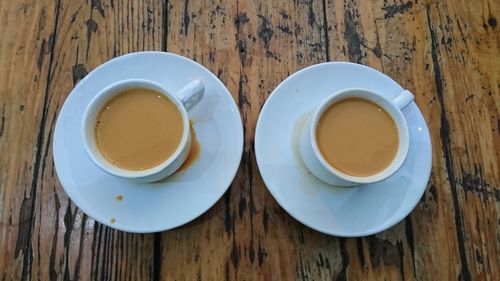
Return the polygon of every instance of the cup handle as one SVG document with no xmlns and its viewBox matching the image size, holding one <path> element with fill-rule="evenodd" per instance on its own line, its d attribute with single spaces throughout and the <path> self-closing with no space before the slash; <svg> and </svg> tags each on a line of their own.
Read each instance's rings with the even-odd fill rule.
<svg viewBox="0 0 500 281">
<path fill-rule="evenodd" d="M 414 100 L 414 96 L 410 91 L 406 90 L 404 90 L 392 99 L 392 102 L 401 110 L 405 108 L 407 106 Z"/>
<path fill-rule="evenodd" d="M 204 85 L 202 81 L 198 79 L 195 79 L 176 92 L 176 96 L 180 98 L 180 99 L 187 111 L 188 111 L 200 102 L 204 95 L 204 91 L 205 91 Z"/>
</svg>

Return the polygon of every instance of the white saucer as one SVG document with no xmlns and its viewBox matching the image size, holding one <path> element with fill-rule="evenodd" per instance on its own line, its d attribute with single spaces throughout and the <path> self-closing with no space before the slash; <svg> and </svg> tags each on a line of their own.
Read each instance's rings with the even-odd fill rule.
<svg viewBox="0 0 500 281">
<path fill-rule="evenodd" d="M 243 147 L 243 130 L 239 111 L 230 93 L 219 79 L 208 70 L 199 64 L 181 56 L 162 52 L 138 52 L 119 57 L 109 61 L 90 72 L 73 90 L 65 102 L 58 117 L 54 135 L 53 151 L 56 170 L 63 188 L 75 204 L 91 217 L 104 224 L 123 231 L 144 233 L 161 231 L 171 229 L 187 223 L 207 211 L 224 193 L 230 185 L 239 166 Z M 197 78 L 202 80 L 206 90 L 204 99 L 189 112 L 201 149 L 198 159 L 183 172 L 179 172 L 159 183 L 136 183 L 111 176 L 94 165 L 85 153 L 80 135 L 81 120 L 84 109 L 93 97 L 104 87 L 114 82 L 129 78 L 138 78 L 149 79 L 162 85 L 171 92 L 175 92 L 192 79 Z M 124 196 L 122 201 L 115 200 L 118 195 Z"/>
<path fill-rule="evenodd" d="M 259 169 L 266 186 L 280 205 L 293 217 L 309 227 L 327 234 L 348 237 L 365 236 L 380 232 L 394 225 L 406 217 L 417 204 L 424 192 L 430 175 L 432 158 L 429 132 L 423 116 L 414 102 L 402 111 L 407 119 L 410 132 L 410 146 L 408 156 L 400 170 L 386 180 L 378 183 L 357 187 L 346 188 L 330 186 L 317 179 L 305 168 L 298 151 L 297 138 L 301 127 L 320 103 L 334 92 L 347 88 L 363 88 L 385 94 L 390 98 L 401 92 L 403 88 L 387 76 L 369 67 L 345 62 L 333 62 L 314 65 L 298 71 L 278 85 L 266 102 L 260 114 L 256 129 L 255 144 L 256 157 Z"/>
</svg>

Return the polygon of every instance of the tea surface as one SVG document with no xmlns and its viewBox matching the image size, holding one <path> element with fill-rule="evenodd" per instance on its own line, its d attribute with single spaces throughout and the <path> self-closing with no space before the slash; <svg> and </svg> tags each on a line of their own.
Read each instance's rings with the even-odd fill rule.
<svg viewBox="0 0 500 281">
<path fill-rule="evenodd" d="M 124 91 L 113 98 L 105 104 L 98 116 L 95 132 L 97 146 L 103 155 L 111 162 L 118 167 L 129 170 L 143 170 L 151 168 L 163 162 L 173 154 L 179 145 L 183 134 L 183 122 L 181 113 L 173 102 L 163 95 L 153 90 L 140 88 L 135 88 Z"/>
<path fill-rule="evenodd" d="M 336 169 L 349 175 L 362 177 L 374 175 L 383 170 L 394 160 L 399 144 L 399 136 L 395 122 L 387 112 L 378 105 L 368 100 L 357 98 L 349 98 L 335 103 L 325 110 L 319 120 L 316 133 L 317 143 L 319 150 L 325 160 Z"/>
</svg>

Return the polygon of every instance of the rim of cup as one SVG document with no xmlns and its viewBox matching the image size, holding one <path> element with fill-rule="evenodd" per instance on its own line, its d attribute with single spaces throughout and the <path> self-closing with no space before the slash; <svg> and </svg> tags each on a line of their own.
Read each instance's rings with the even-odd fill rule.
<svg viewBox="0 0 500 281">
<path fill-rule="evenodd" d="M 310 134 L 313 151 L 317 157 L 322 166 L 331 173 L 346 181 L 361 184 L 367 184 L 381 181 L 393 175 L 402 165 L 409 151 L 409 131 L 406 119 L 401 111 L 392 101 L 377 93 L 363 88 L 347 88 L 334 93 L 324 101 L 320 105 L 313 114 Z M 321 153 L 317 144 L 317 140 L 316 135 L 318 122 L 325 110 L 335 103 L 349 98 L 361 98 L 373 102 L 384 109 L 387 114 L 392 118 L 396 125 L 398 130 L 399 143 L 397 152 L 391 164 L 381 171 L 373 175 L 363 177 L 350 175 L 337 169 L 326 160 Z"/>
<path fill-rule="evenodd" d="M 187 144 L 189 137 L 189 119 L 187 111 L 179 98 L 169 92 L 162 86 L 152 81 L 144 79 L 126 79 L 114 83 L 101 90 L 90 102 L 85 109 L 82 121 L 81 132 L 81 137 L 87 154 L 94 164 L 104 171 L 121 178 L 133 179 L 147 177 L 159 173 L 175 161 Z M 153 90 L 164 96 L 174 103 L 181 114 L 183 122 L 183 134 L 180 142 L 176 150 L 171 156 L 156 166 L 143 170 L 129 170 L 121 168 L 111 162 L 102 154 L 97 145 L 95 135 L 95 128 L 98 116 L 104 105 L 114 97 L 126 90 L 134 88 L 143 88 Z"/>
</svg>

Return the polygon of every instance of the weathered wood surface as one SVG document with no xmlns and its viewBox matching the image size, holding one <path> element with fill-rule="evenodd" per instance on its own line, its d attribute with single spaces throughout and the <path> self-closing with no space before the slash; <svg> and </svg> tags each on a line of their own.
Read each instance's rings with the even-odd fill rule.
<svg viewBox="0 0 500 281">
<path fill-rule="evenodd" d="M 291 1 L 241 1 L 220 0 L 198 1 L 149 0 L 105 1 L 28 1 L 0 1 L 0 230 L 0 280 L 106 280 L 365 280 L 500 280 L 500 26 L 500 2 L 491 0 L 413 1 L 378 0 L 374 1 L 301 0 Z M 221 200 L 204 215 L 185 226 L 159 234 L 137 235 L 115 231 L 99 224 L 75 207 L 61 188 L 54 170 L 51 145 L 55 118 L 72 87 L 92 69 L 114 56 L 141 50 L 164 50 L 190 57 L 206 66 L 226 84 L 240 108 L 245 128 L 245 145 L 241 166 L 231 187 Z M 292 219 L 280 208 L 266 189 L 258 172 L 253 147 L 255 125 L 261 107 L 274 87 L 287 76 L 303 67 L 328 60 L 345 60 L 366 64 L 385 72 L 414 93 L 430 129 L 433 147 L 433 168 L 431 178 L 422 200 L 407 219 L 385 232 L 365 238 L 346 239 L 327 236 L 311 230 Z"/>
</svg>

